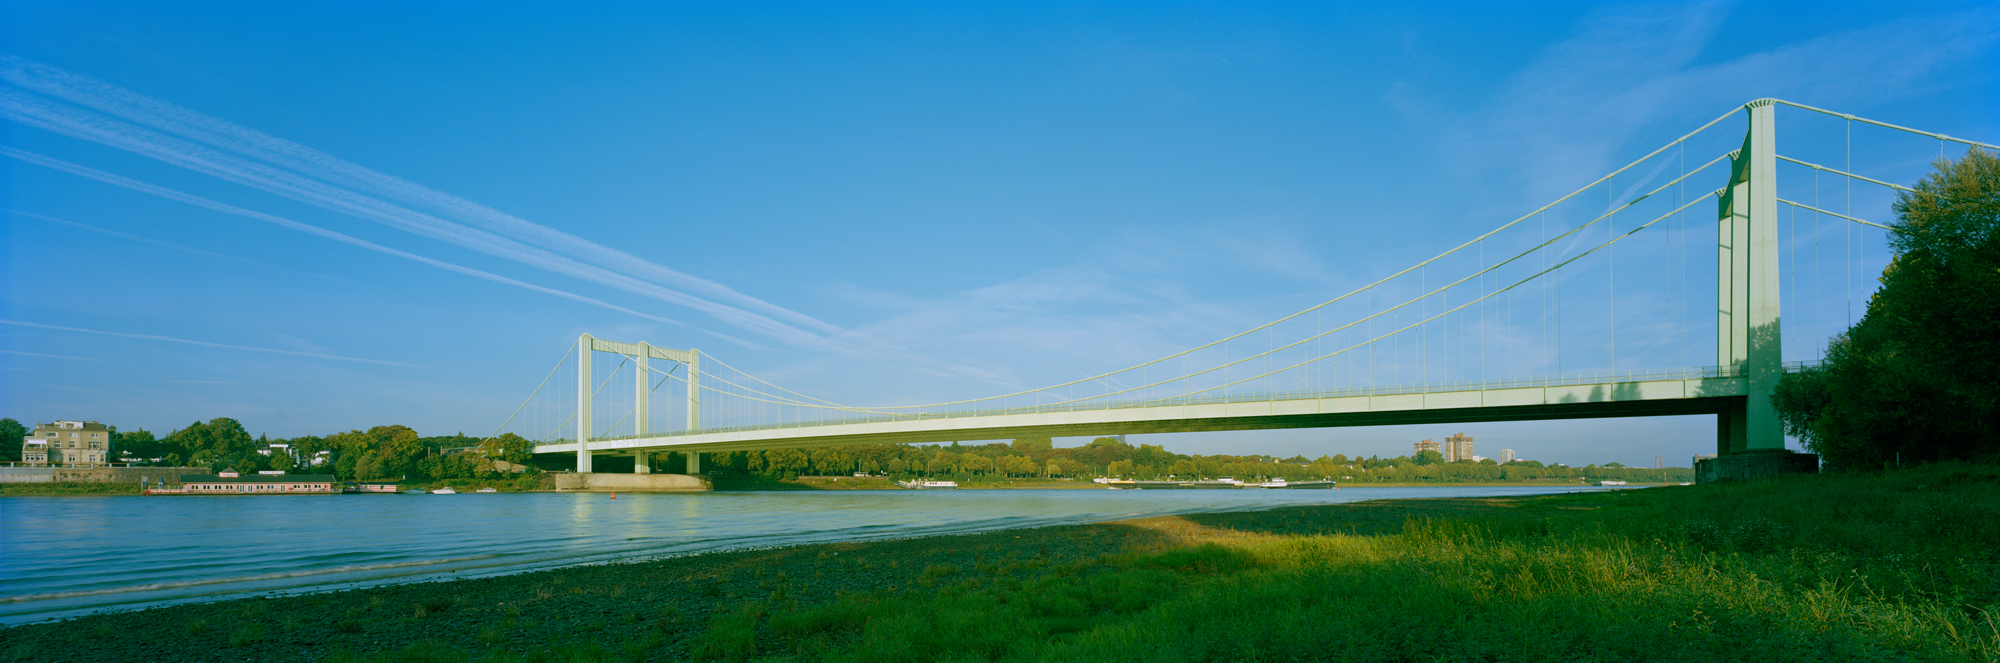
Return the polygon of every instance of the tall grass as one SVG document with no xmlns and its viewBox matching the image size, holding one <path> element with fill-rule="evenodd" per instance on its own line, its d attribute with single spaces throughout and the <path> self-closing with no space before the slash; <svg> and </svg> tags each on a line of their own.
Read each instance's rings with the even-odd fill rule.
<svg viewBox="0 0 2000 663">
<path fill-rule="evenodd" d="M 1986 466 L 1944 465 L 1887 474 L 1796 477 L 1762 482 L 1548 497 L 1452 516 L 1410 519 L 1398 533 L 1279 536 L 1202 527 L 1196 520 L 1175 531 L 1178 543 L 1153 553 L 1115 555 L 1053 567 L 1022 581 L 1016 568 L 982 567 L 966 574 L 928 573 L 916 587 L 844 596 L 834 603 L 806 607 L 774 601 L 718 617 L 709 636 L 730 646 L 690 649 L 700 659 L 937 660 L 1600 660 L 1829 659 L 2000 660 L 2000 470 Z"/>
</svg>

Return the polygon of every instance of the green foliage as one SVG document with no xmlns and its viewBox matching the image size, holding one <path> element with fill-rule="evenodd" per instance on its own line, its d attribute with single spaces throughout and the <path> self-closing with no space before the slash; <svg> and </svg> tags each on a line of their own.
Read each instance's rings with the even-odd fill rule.
<svg viewBox="0 0 2000 663">
<path fill-rule="evenodd" d="M 1859 322 L 1829 343 L 1822 367 L 1787 376 L 1771 399 L 1789 433 L 1797 436 L 1831 468 L 1879 468 L 1889 464 L 2000 456 L 2000 158 L 1976 148 L 1959 161 L 1938 161 L 1936 171 L 1898 198 L 1890 243 L 1899 252 L 1881 276 L 1882 285 Z"/>
<path fill-rule="evenodd" d="M 167 453 L 165 444 L 151 432 L 141 428 L 127 432 L 116 430 L 114 426 L 110 435 L 111 447 L 114 457 L 126 462 L 146 462 L 156 458 L 162 458 Z"/>
<path fill-rule="evenodd" d="M 20 461 L 22 441 L 29 431 L 23 424 L 12 418 L 0 418 L 0 461 Z"/>
</svg>

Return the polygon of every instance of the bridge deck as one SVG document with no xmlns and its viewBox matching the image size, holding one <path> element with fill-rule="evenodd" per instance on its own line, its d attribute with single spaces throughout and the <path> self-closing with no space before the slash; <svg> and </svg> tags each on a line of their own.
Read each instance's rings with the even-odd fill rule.
<svg viewBox="0 0 2000 663">
<path fill-rule="evenodd" d="M 1746 379 L 1712 368 L 1650 375 L 1586 376 L 1439 385 L 1418 385 L 1290 394 L 1255 394 L 1167 404 L 1109 404 L 1058 409 L 861 417 L 856 419 L 777 426 L 703 430 L 588 441 L 590 451 L 611 454 L 639 451 L 731 451 L 735 450 L 1123 434 L 1679 415 L 1719 413 L 1749 393 Z M 537 445 L 535 453 L 575 453 L 575 442 Z"/>
</svg>

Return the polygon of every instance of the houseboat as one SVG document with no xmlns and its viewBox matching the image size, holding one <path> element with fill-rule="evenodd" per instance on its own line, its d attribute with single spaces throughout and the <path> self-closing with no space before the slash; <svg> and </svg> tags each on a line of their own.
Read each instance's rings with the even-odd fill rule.
<svg viewBox="0 0 2000 663">
<path fill-rule="evenodd" d="M 263 474 L 244 476 L 232 469 L 213 475 L 181 475 L 180 488 L 147 489 L 141 492 L 146 495 L 324 495 L 337 494 L 334 475 L 271 475 Z"/>
<path fill-rule="evenodd" d="M 955 489 L 959 487 L 954 481 L 914 481 L 900 481 L 895 483 L 900 486 L 911 489 Z"/>
</svg>

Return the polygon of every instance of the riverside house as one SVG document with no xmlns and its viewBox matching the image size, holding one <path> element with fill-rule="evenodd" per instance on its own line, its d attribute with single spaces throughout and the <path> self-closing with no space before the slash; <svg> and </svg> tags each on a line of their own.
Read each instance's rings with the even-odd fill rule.
<svg viewBox="0 0 2000 663">
<path fill-rule="evenodd" d="M 256 475 L 244 476 L 232 469 L 216 475 L 181 475 L 181 488 L 174 489 L 148 490 L 145 494 L 338 494 L 335 484 L 335 477 L 331 475 Z"/>
<path fill-rule="evenodd" d="M 28 465 L 54 465 L 59 463 L 71 467 L 93 467 L 108 462 L 111 453 L 110 434 L 108 427 L 95 421 L 60 420 L 53 423 L 38 423 L 37 427 L 23 439 L 21 458 Z"/>
</svg>

